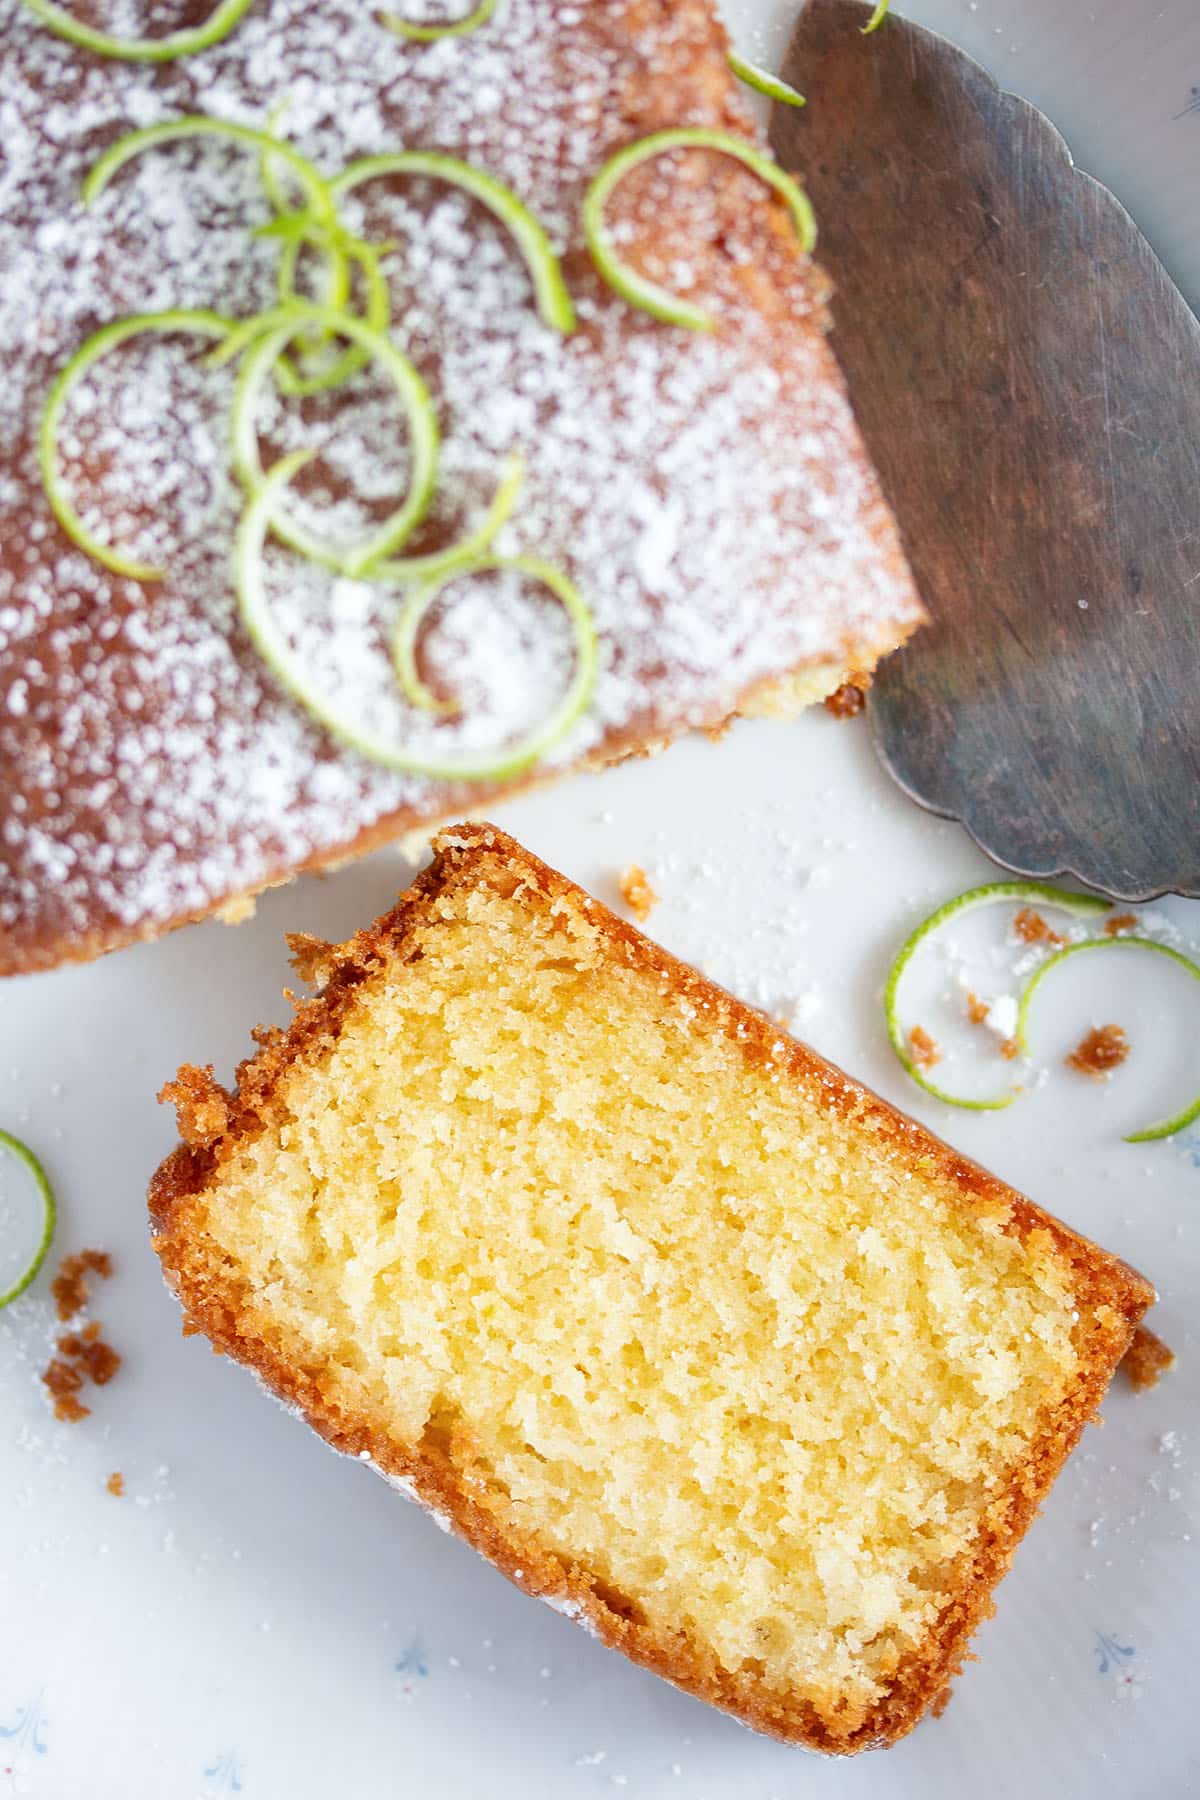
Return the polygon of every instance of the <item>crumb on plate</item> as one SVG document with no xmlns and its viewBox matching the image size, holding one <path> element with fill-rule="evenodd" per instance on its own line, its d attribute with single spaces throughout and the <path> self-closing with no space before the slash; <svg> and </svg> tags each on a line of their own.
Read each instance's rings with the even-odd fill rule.
<svg viewBox="0 0 1200 1800">
<path fill-rule="evenodd" d="M 125 1481 L 122 1472 L 116 1470 L 108 1476 L 106 1487 L 109 1494 L 115 1497 L 123 1497 L 125 1492 Z"/>
<path fill-rule="evenodd" d="M 52 1292 L 60 1322 L 71 1320 L 85 1308 L 88 1298 L 87 1275 L 94 1272 L 106 1280 L 113 1270 L 109 1252 L 86 1249 L 64 1259 L 52 1284 Z"/>
<path fill-rule="evenodd" d="M 1105 1079 L 1128 1059 L 1131 1046 L 1123 1028 L 1115 1023 L 1090 1029 L 1076 1048 L 1064 1058 L 1065 1065 L 1095 1079 Z"/>
<path fill-rule="evenodd" d="M 1111 937 L 1116 937 L 1137 927 L 1138 921 L 1136 915 L 1129 913 L 1122 913 L 1111 916 L 1105 921 L 1104 928 L 1105 934 Z"/>
<path fill-rule="evenodd" d="M 643 869 L 635 864 L 624 869 L 619 878 L 619 886 L 622 898 L 639 922 L 646 922 L 660 897 L 650 883 Z"/>
<path fill-rule="evenodd" d="M 935 1039 L 919 1024 L 910 1029 L 909 1040 L 913 1061 L 920 1067 L 927 1068 L 936 1065 L 942 1059 L 942 1051 Z"/>
<path fill-rule="evenodd" d="M 75 1397 L 83 1383 L 84 1377 L 79 1368 L 59 1358 L 54 1358 L 40 1377 L 54 1402 L 54 1417 L 62 1422 L 76 1423 L 90 1415 L 90 1409 Z"/>
<path fill-rule="evenodd" d="M 1128 1349 L 1119 1367 L 1136 1392 L 1148 1391 L 1157 1385 L 1162 1375 L 1170 1370 L 1176 1362 L 1176 1355 L 1163 1340 L 1142 1324 L 1137 1324 Z"/>
<path fill-rule="evenodd" d="M 1028 944 L 1043 943 L 1060 947 L 1065 941 L 1061 934 L 1054 930 L 1039 913 L 1029 907 L 1021 907 L 1013 918 L 1013 931 L 1019 940 Z"/>
<path fill-rule="evenodd" d="M 51 1287 L 60 1320 L 75 1322 L 77 1329 L 59 1335 L 55 1354 L 40 1378 L 53 1400 L 55 1417 L 62 1422 L 76 1423 L 90 1415 L 90 1409 L 77 1398 L 86 1380 L 97 1386 L 106 1386 L 121 1368 L 121 1355 L 102 1339 L 100 1321 L 81 1321 L 88 1302 L 88 1274 L 93 1273 L 107 1279 L 112 1273 L 112 1258 L 107 1251 L 86 1250 L 65 1258 Z"/>
</svg>

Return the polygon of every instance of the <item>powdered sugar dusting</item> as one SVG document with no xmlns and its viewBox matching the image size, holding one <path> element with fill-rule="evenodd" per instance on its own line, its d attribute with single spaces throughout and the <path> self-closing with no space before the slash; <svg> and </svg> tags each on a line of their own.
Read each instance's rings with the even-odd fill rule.
<svg viewBox="0 0 1200 1800">
<path fill-rule="evenodd" d="M 413 356 L 436 397 L 444 441 L 437 508 L 411 550 L 445 543 L 483 513 L 513 448 L 525 456 L 526 483 L 500 549 L 540 553 L 568 571 L 592 605 L 603 648 L 594 703 L 551 761 L 722 716 L 754 682 L 903 634 L 918 610 L 822 340 L 763 316 L 815 307 L 806 273 L 772 248 L 763 190 L 732 163 L 694 184 L 669 160 L 632 177 L 614 218 L 647 274 L 695 290 L 726 322 L 719 336 L 685 335 L 632 312 L 595 280 L 580 242 L 578 208 L 588 176 L 617 144 L 669 122 L 727 125 L 736 112 L 710 11 L 700 0 L 640 9 L 641 31 L 629 36 L 626 0 L 506 0 L 499 22 L 468 37 L 417 47 L 391 37 L 358 0 L 266 0 L 214 51 L 160 69 L 101 61 L 47 34 L 16 0 L 0 0 L 0 269 L 0 517 L 0 928 L 13 948 L 0 961 L 56 957 L 56 940 L 120 937 L 201 910 L 347 844 L 372 824 L 443 815 L 483 791 L 390 774 L 335 746 L 276 686 L 240 633 L 231 592 L 230 539 L 242 501 L 227 467 L 229 377 L 204 368 L 200 339 L 143 337 L 114 353 L 81 388 L 63 423 L 62 444 L 73 493 L 89 528 L 169 569 L 165 582 L 147 587 L 106 573 L 59 536 L 44 500 L 33 447 L 37 420 L 52 376 L 95 327 L 134 311 L 201 306 L 240 316 L 272 304 L 277 248 L 247 235 L 270 216 L 252 156 L 219 142 L 184 144 L 148 154 L 121 172 L 90 214 L 77 203 L 81 180 L 106 145 L 127 130 L 194 111 L 259 126 L 284 96 L 286 133 L 328 175 L 360 155 L 423 146 L 467 157 L 511 185 L 538 213 L 563 257 L 582 328 L 565 340 L 539 322 L 525 266 L 497 222 L 455 191 L 435 183 L 366 183 L 346 207 L 353 228 L 402 246 L 386 259 L 398 342 Z M 284 551 L 270 553 L 270 594 L 289 635 L 329 677 L 338 701 L 418 750 L 490 749 L 550 713 L 571 675 L 571 637 L 555 604 L 526 582 L 458 583 L 430 623 L 424 667 L 464 705 L 460 720 L 433 725 L 398 700 L 382 648 L 399 595 L 335 582 Z M 264 461 L 298 442 L 322 447 L 300 507 L 309 526 L 348 538 L 398 503 L 407 479 L 406 429 L 394 394 L 370 371 L 331 401 L 263 403 Z M 104 25 L 135 32 L 175 23 L 167 0 L 109 0 Z"/>
</svg>

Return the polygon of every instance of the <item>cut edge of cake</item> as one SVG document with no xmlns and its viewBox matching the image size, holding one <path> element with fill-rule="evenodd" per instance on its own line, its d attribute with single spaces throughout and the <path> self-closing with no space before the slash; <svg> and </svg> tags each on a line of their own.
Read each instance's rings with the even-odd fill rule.
<svg viewBox="0 0 1200 1800">
<path fill-rule="evenodd" d="M 255 1030 L 258 1053 L 240 1066 L 235 1090 L 224 1090 L 209 1070 L 185 1066 L 159 1097 L 175 1104 L 183 1141 L 158 1169 L 149 1192 L 155 1245 L 168 1282 L 183 1306 L 186 1333 L 203 1332 L 217 1349 L 248 1365 L 273 1395 L 301 1416 L 338 1451 L 367 1462 L 495 1564 L 515 1585 L 578 1621 L 610 1647 L 764 1734 L 836 1755 L 892 1744 L 945 1703 L 974 1629 L 994 1611 L 992 1593 L 1086 1424 L 1092 1421 L 1141 1316 L 1157 1296 L 1142 1276 L 974 1164 L 752 1009 L 667 953 L 495 827 L 470 822 L 439 833 L 432 863 L 389 913 L 339 947 L 304 935 L 289 939 L 299 975 L 317 988 L 288 1027 Z M 952 1597 L 918 1651 L 903 1658 L 881 1701 L 849 1731 L 806 1693 L 782 1695 L 745 1672 L 726 1669 L 706 1643 L 656 1628 L 637 1616 L 638 1604 L 539 1542 L 505 1531 L 464 1481 L 453 1440 L 401 1444 L 340 1405 L 316 1372 L 293 1368 L 283 1354 L 246 1326 L 247 1291 L 190 1215 L 230 1155 L 268 1130 L 292 1068 L 319 1062 L 353 1018 L 359 988 L 403 960 L 405 941 L 440 897 L 462 884 L 533 893 L 538 903 L 572 912 L 600 934 L 615 963 L 653 974 L 664 994 L 705 1014 L 705 1028 L 734 1040 L 747 1062 L 800 1085 L 836 1113 L 863 1119 L 918 1171 L 953 1184 L 973 1214 L 1028 1243 L 1031 1237 L 1069 1269 L 1071 1296 L 1090 1311 L 1090 1336 L 1076 1376 L 1040 1428 L 1035 1454 L 1020 1466 L 985 1510 L 986 1523 L 971 1551 L 955 1565 Z"/>
</svg>

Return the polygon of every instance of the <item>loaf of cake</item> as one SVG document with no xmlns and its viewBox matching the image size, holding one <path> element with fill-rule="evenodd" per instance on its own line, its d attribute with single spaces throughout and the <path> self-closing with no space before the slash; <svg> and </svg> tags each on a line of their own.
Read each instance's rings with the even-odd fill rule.
<svg viewBox="0 0 1200 1800">
<path fill-rule="evenodd" d="M 486 794 L 657 747 L 682 731 L 817 699 L 903 641 L 923 617 L 889 512 L 866 458 L 827 339 L 827 284 L 772 190 L 730 155 L 690 148 L 632 169 L 608 201 L 609 232 L 628 264 L 711 314 L 716 330 L 682 330 L 632 306 L 596 272 L 580 221 L 590 180 L 614 152 L 668 126 L 710 127 L 758 142 L 726 64 L 727 38 L 708 0 L 508 0 L 478 31 L 432 43 L 404 42 L 361 0 L 265 0 L 205 53 L 150 67 L 100 58 L 54 35 L 17 0 L 0 0 L 0 269 L 0 974 L 80 959 L 221 909 L 234 917 L 252 894 L 300 869 L 325 866 L 478 804 Z M 250 235 L 273 220 L 256 154 L 211 137 L 144 148 L 85 209 L 80 185 L 122 134 L 198 114 L 278 132 L 329 180 L 359 158 L 421 149 L 452 155 L 506 184 L 546 230 L 574 308 L 574 329 L 549 329 L 512 233 L 452 182 L 376 176 L 345 198 L 345 229 L 374 249 L 391 296 L 391 336 L 425 379 L 443 438 L 436 495 L 405 556 L 435 552 L 475 528 L 514 465 L 521 485 L 497 550 L 543 559 L 575 582 L 599 640 L 594 688 L 580 717 L 536 760 L 490 777 L 452 778 L 422 771 L 465 750 L 489 760 L 553 710 L 573 672 L 563 615 L 538 583 L 475 574 L 449 589 L 421 637 L 428 675 L 459 716 L 433 718 L 401 700 L 383 638 L 402 595 L 336 580 L 272 548 L 276 615 L 343 717 L 416 752 L 415 772 L 383 766 L 324 729 L 250 642 L 234 608 L 233 545 L 244 494 L 229 470 L 229 388 L 194 337 L 143 334 L 97 361 L 60 423 L 61 477 L 86 525 L 108 545 L 163 568 L 152 583 L 113 573 L 66 538 L 51 513 L 38 460 L 39 421 L 57 375 L 97 328 L 149 310 L 203 307 L 240 320 L 274 304 L 280 238 Z M 406 487 L 405 424 L 385 380 L 373 371 L 306 403 L 263 397 L 262 464 L 309 444 L 323 449 L 305 498 L 309 531 L 353 533 Z M 303 295 L 322 296 L 322 264 L 310 247 L 295 276 Z"/>
<path fill-rule="evenodd" d="M 493 827 L 469 824 L 439 834 L 432 865 L 386 916 L 342 946 L 294 939 L 295 964 L 316 990 L 286 1030 L 262 1030 L 232 1092 L 205 1070 L 185 1067 L 168 1086 L 183 1137 L 150 1190 L 156 1248 L 189 1328 L 248 1365 L 337 1449 L 364 1459 L 440 1515 L 521 1587 L 585 1621 L 609 1645 L 765 1733 L 834 1754 L 895 1742 L 945 1693 L 1021 1537 L 1104 1391 L 1153 1292 L 1141 1277 L 975 1166 L 639 933 Z"/>
</svg>

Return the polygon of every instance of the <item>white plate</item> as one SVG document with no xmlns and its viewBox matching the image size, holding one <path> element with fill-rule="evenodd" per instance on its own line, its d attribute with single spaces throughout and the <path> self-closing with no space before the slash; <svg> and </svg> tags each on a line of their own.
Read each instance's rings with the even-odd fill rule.
<svg viewBox="0 0 1200 1800">
<path fill-rule="evenodd" d="M 810 1041 L 1039 1200 L 1144 1269 L 1161 1287 L 1160 1329 L 1180 1354 L 1179 1369 L 1150 1396 L 1116 1390 L 1020 1553 L 948 1711 L 892 1752 L 823 1764 L 753 1736 L 613 1655 L 526 1598 L 358 1466 L 338 1459 L 197 1340 L 185 1341 L 146 1238 L 146 1178 L 174 1136 L 153 1092 L 184 1058 L 231 1073 L 254 1022 L 284 1017 L 285 929 L 342 936 L 386 906 L 409 872 L 394 853 L 270 896 L 239 930 L 207 925 L 89 968 L 5 984 L 0 1012 L 0 1121 L 42 1149 L 63 1204 L 58 1252 L 91 1243 L 112 1249 L 118 1266 L 95 1306 L 126 1365 L 81 1426 L 55 1425 L 37 1381 L 52 1331 L 47 1278 L 0 1322 L 0 1792 L 83 1800 L 161 1800 L 241 1793 L 249 1800 L 588 1797 L 614 1792 L 686 1800 L 941 1796 L 1170 1799 L 1200 1790 L 1195 1664 L 1200 1477 L 1196 1319 L 1200 1309 L 1200 1132 L 1185 1142 L 1126 1147 L 1119 1134 L 1155 1111 L 1197 1040 L 1197 1020 L 1152 984 L 1115 989 L 1101 968 L 1061 1006 L 1117 1008 L 1147 1052 L 1104 1091 L 1062 1072 L 1008 1114 L 973 1116 L 923 1102 L 889 1057 L 877 999 L 889 955 L 919 915 L 992 871 L 958 829 L 912 809 L 874 767 L 864 727 L 818 715 L 791 727 L 760 724 L 501 808 L 497 816 L 533 849 L 606 896 L 621 865 L 642 860 L 664 895 L 652 931 L 760 1005 L 801 1010 Z M 1188 112 L 1200 75 L 1200 23 L 1193 0 L 1145 11 L 1137 0 L 1044 7 L 1039 0 L 933 0 L 913 9 L 1043 106 L 1135 212 L 1193 296 L 1200 294 L 1200 110 Z M 729 13 L 749 54 L 777 52 L 793 6 L 730 0 Z M 1200 944 L 1200 903 L 1158 907 Z M 127 1480 L 122 1500 L 104 1490 L 115 1469 Z"/>
</svg>

